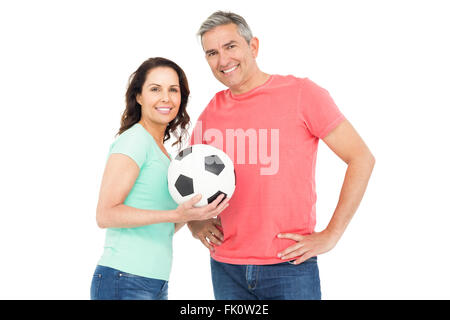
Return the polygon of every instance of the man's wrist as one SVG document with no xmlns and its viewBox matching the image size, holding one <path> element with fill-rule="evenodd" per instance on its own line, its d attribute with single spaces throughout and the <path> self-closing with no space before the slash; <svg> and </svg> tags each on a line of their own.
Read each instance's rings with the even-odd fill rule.
<svg viewBox="0 0 450 320">
<path fill-rule="evenodd" d="M 342 231 L 337 228 L 330 226 L 326 226 L 328 227 L 324 230 L 332 240 L 336 243 L 338 242 L 341 237 L 343 233 L 343 229 Z"/>
</svg>

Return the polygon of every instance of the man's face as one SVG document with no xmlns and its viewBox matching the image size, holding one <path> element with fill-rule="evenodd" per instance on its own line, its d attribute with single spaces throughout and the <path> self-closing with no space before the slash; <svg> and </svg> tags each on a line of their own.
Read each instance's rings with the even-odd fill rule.
<svg viewBox="0 0 450 320">
<path fill-rule="evenodd" d="M 258 71 L 255 59 L 258 51 L 258 40 L 254 37 L 249 44 L 246 41 L 239 33 L 236 24 L 227 24 L 218 26 L 203 34 L 202 39 L 202 43 L 208 63 L 215 77 L 235 94 L 245 93 L 247 88 L 251 85 L 252 79 Z"/>
</svg>

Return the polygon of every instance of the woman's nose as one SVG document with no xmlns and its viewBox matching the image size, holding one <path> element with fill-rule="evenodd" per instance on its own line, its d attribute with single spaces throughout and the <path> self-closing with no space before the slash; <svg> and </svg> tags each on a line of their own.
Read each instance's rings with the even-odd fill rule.
<svg viewBox="0 0 450 320">
<path fill-rule="evenodd" d="M 161 99 L 161 101 L 166 102 L 170 101 L 169 100 L 169 93 L 167 91 L 163 91 Z"/>
</svg>

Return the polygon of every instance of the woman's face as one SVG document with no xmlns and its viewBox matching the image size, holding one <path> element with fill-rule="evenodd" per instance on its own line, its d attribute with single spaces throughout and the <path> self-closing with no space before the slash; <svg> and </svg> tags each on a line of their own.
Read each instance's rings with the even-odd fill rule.
<svg viewBox="0 0 450 320">
<path fill-rule="evenodd" d="M 142 88 L 141 93 L 137 95 L 136 100 L 141 105 L 142 117 L 146 122 L 148 121 L 158 125 L 166 125 L 176 117 L 181 103 L 181 94 L 178 75 L 177 75 L 176 71 L 169 67 L 156 67 L 148 72 L 147 76 Z"/>
</svg>

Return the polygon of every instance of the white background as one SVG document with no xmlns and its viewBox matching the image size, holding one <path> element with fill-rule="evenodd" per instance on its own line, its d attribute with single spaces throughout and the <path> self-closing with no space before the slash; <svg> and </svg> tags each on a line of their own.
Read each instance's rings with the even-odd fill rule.
<svg viewBox="0 0 450 320">
<path fill-rule="evenodd" d="M 165 1 L 2 1 L 0 5 L 1 48 L 0 53 L 1 163 L 0 299 L 88 299 L 92 273 L 101 254 L 105 232 L 95 225 L 95 207 L 108 149 L 119 126 L 128 76 L 148 57 L 161 56 L 175 60 L 185 71 L 192 89 L 188 109 L 193 123 L 215 93 L 224 87 L 212 76 L 195 33 L 203 20 L 216 10 L 231 10 L 244 16 L 260 42 L 258 64 L 264 72 L 308 77 L 328 90 L 340 108 L 364 139 L 378 160 L 362 204 L 335 250 L 319 257 L 323 299 L 449 299 L 450 242 L 449 169 L 448 117 L 450 80 L 449 11 L 445 1 Z M 174 238 L 174 262 L 169 289 L 169 299 L 213 299 L 208 252 L 184 227 Z M 325 227 L 335 207 L 346 167 L 321 141 L 317 165 L 317 232 Z"/>
</svg>

